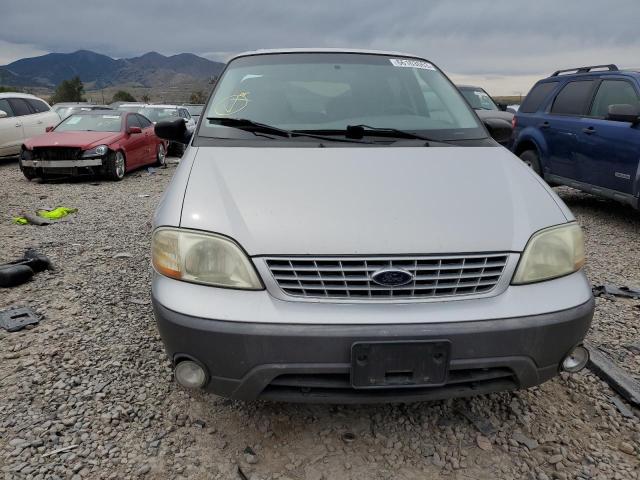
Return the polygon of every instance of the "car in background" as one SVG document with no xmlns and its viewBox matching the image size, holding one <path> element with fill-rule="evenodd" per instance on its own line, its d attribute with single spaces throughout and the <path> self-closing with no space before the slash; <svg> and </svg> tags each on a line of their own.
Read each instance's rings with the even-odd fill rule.
<svg viewBox="0 0 640 480">
<path fill-rule="evenodd" d="M 576 372 L 588 362 L 588 351 L 581 345 L 595 309 L 591 286 L 583 272 L 584 250 L 582 233 L 572 214 L 554 192 L 508 150 L 499 146 L 445 74 L 430 61 L 408 54 L 332 49 L 291 49 L 242 53 L 226 64 L 193 135 L 179 119 L 157 122 L 155 129 L 161 137 L 189 145 L 156 211 L 151 245 L 153 270 L 152 302 L 158 328 L 180 385 L 208 390 L 234 399 L 342 403 L 430 400 L 531 387 L 566 371 Z"/>
<path fill-rule="evenodd" d="M 139 113 L 143 108 L 147 106 L 147 104 L 145 103 L 140 103 L 136 102 L 134 103 L 123 103 L 117 106 L 116 110 L 122 111 L 126 111 L 130 112 Z"/>
<path fill-rule="evenodd" d="M 539 175 L 552 185 L 566 185 L 593 194 L 613 199 L 640 209 L 640 71 L 620 70 L 615 64 L 580 67 L 557 71 L 547 78 L 536 83 L 524 100 L 515 118 L 514 134 L 510 149 Z"/>
<path fill-rule="evenodd" d="M 74 113 L 91 111 L 98 110 L 112 110 L 108 105 L 93 104 L 85 102 L 66 102 L 64 103 L 59 103 L 54 105 L 53 108 L 58 114 L 60 120 L 63 120 Z"/>
<path fill-rule="evenodd" d="M 191 133 L 195 130 L 196 123 L 185 106 L 169 105 L 151 105 L 146 105 L 146 106 L 138 112 L 146 117 L 154 124 L 160 121 L 179 119 L 179 118 L 183 120 L 187 131 Z M 184 145 L 178 142 L 169 142 L 169 153 L 177 155 L 182 155 L 184 151 Z"/>
<path fill-rule="evenodd" d="M 476 112 L 482 121 L 486 123 L 491 123 L 502 124 L 511 126 L 514 114 L 506 110 L 508 106 L 496 103 L 493 99 L 485 90 L 480 87 L 464 85 L 458 85 L 457 87 L 470 105 Z M 508 140 L 500 143 L 504 146 L 508 145 Z"/>
<path fill-rule="evenodd" d="M 204 104 L 184 104 L 183 106 L 186 108 L 189 113 L 196 123 L 198 122 L 199 118 L 200 117 L 204 107 Z"/>
<path fill-rule="evenodd" d="M 27 139 L 21 147 L 19 165 L 26 179 L 41 178 L 56 175 L 98 174 L 112 180 L 121 180 L 128 171 L 147 165 L 164 165 L 166 160 L 166 143 L 155 135 L 153 125 L 148 119 L 136 113 L 115 111 L 85 111 L 75 113 L 61 121 L 54 127 L 49 127 L 47 133 Z"/>
<path fill-rule="evenodd" d="M 48 103 L 33 95 L 7 92 L 0 94 L 0 157 L 14 156 L 20 154 L 20 148 L 25 139 L 45 132 L 46 128 L 59 122 L 59 117 L 51 108 Z"/>
</svg>

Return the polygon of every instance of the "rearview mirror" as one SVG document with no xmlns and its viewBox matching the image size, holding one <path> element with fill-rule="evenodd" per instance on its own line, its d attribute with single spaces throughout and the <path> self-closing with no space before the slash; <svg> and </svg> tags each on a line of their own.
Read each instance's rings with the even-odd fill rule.
<svg viewBox="0 0 640 480">
<path fill-rule="evenodd" d="M 0 118 L 4 118 L 8 117 L 8 115 L 4 110 L 0 110 Z"/>
<path fill-rule="evenodd" d="M 635 124 L 640 123 L 640 112 L 638 108 L 630 104 L 614 104 L 608 106 L 608 113 L 605 118 L 606 120 L 624 122 L 629 122 L 635 125 Z"/>
<path fill-rule="evenodd" d="M 501 119 L 487 118 L 489 119 L 482 120 L 484 124 L 492 138 L 501 144 L 506 144 L 510 140 L 512 133 L 512 127 L 511 123 Z"/>
<path fill-rule="evenodd" d="M 132 134 L 138 134 L 142 133 L 142 129 L 140 127 L 132 126 L 127 129 L 127 133 Z"/>
<path fill-rule="evenodd" d="M 50 132 L 53 131 L 54 127 L 55 126 L 47 126 L 45 129 L 46 132 Z"/>
<path fill-rule="evenodd" d="M 179 119 L 162 121 L 156 123 L 154 129 L 156 135 L 163 139 L 184 144 L 188 144 L 193 134 L 187 130 L 185 120 L 179 117 Z"/>
</svg>

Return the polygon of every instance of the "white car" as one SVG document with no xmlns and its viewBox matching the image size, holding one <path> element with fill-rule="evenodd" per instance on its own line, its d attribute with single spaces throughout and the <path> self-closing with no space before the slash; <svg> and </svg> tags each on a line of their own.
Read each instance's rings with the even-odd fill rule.
<svg viewBox="0 0 640 480">
<path fill-rule="evenodd" d="M 20 154 L 20 148 L 25 139 L 44 133 L 47 127 L 56 125 L 60 122 L 60 118 L 45 101 L 33 95 L 9 92 L 0 94 L 0 157 L 12 156 Z"/>
<path fill-rule="evenodd" d="M 185 106 L 169 105 L 146 105 L 145 107 L 138 111 L 138 113 L 144 116 L 155 124 L 160 121 L 171 120 L 182 118 L 184 121 L 186 129 L 189 134 L 192 134 L 196 127 L 196 123 Z M 184 146 L 178 142 L 169 142 L 168 151 L 176 155 L 180 155 L 181 156 L 184 151 Z"/>
</svg>

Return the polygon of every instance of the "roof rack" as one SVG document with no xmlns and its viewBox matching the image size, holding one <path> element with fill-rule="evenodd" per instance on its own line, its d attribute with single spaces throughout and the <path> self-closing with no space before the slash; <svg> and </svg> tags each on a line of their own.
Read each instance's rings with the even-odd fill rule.
<svg viewBox="0 0 640 480">
<path fill-rule="evenodd" d="M 578 73 L 587 73 L 593 70 L 598 69 L 602 69 L 606 68 L 609 71 L 619 71 L 618 67 L 614 64 L 605 64 L 603 65 L 598 65 L 579 67 L 572 68 L 568 69 L 558 70 L 554 72 L 551 76 L 553 77 L 563 73 L 571 72 Z"/>
</svg>

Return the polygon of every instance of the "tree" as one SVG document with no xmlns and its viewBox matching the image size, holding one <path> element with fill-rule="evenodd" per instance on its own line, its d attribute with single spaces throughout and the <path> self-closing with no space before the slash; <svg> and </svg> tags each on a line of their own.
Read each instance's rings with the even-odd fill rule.
<svg viewBox="0 0 640 480">
<path fill-rule="evenodd" d="M 205 103 L 206 99 L 205 93 L 201 90 L 199 91 L 195 91 L 191 93 L 190 98 L 190 103 L 197 104 L 201 104 Z"/>
<path fill-rule="evenodd" d="M 63 102 L 80 102 L 84 101 L 83 95 L 84 93 L 84 85 L 78 76 L 77 76 L 69 80 L 62 81 L 57 87 L 51 99 L 52 104 Z"/>
<path fill-rule="evenodd" d="M 149 95 L 147 94 L 143 94 L 143 96 L 141 98 L 142 102 L 147 103 L 149 103 L 151 99 Z"/>
<path fill-rule="evenodd" d="M 136 102 L 136 99 L 128 92 L 124 90 L 120 90 L 115 93 L 113 97 L 112 102 Z"/>
</svg>

